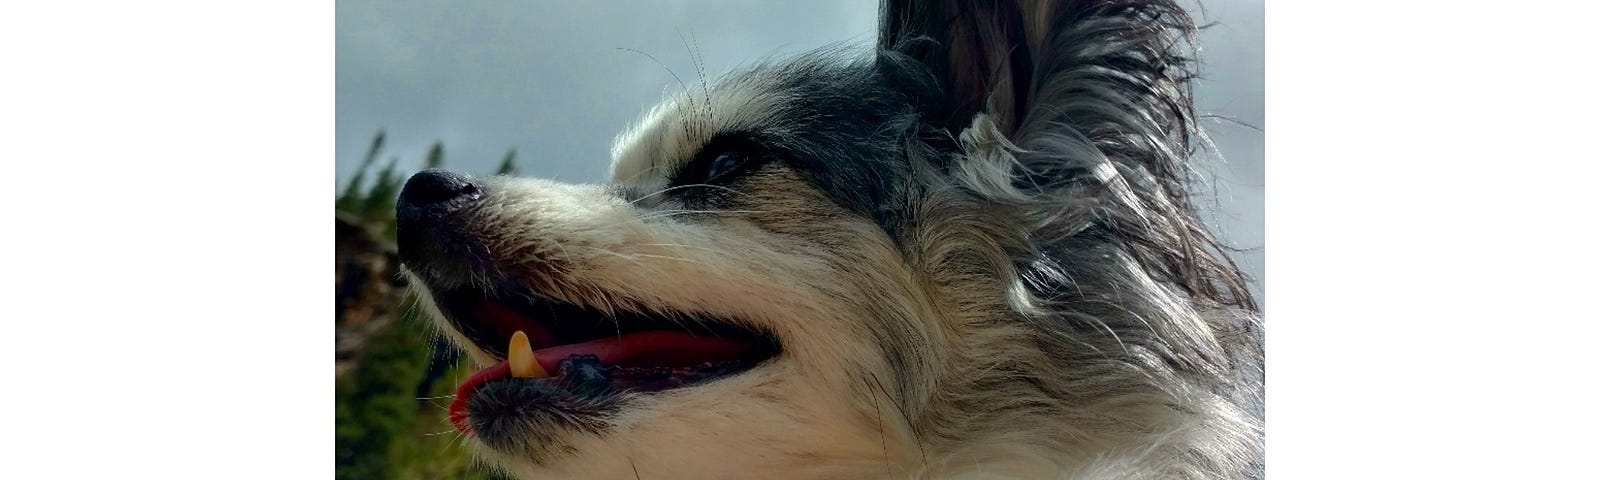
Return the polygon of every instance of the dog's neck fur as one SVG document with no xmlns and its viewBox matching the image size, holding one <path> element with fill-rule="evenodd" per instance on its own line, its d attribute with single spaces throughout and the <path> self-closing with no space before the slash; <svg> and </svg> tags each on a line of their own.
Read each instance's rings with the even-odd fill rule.
<svg viewBox="0 0 1600 480">
<path fill-rule="evenodd" d="M 1026 278 L 1007 245 L 1029 245 L 1028 232 L 1013 229 L 1021 212 L 967 199 L 960 190 L 943 185 L 921 195 L 920 218 L 934 219 L 908 228 L 908 236 L 938 241 L 906 242 L 932 249 L 906 252 L 934 307 L 934 331 L 949 331 L 953 342 L 902 347 L 934 360 L 927 368 L 942 370 L 912 377 L 943 379 L 940 385 L 900 385 L 898 411 L 885 416 L 904 420 L 905 462 L 934 477 L 991 476 L 1094 478 L 1104 475 L 1162 478 L 1243 478 L 1261 473 L 1261 419 L 1261 381 L 1260 320 L 1252 310 L 1192 298 L 1183 288 L 1152 278 L 1136 258 L 1115 242 L 1087 241 L 1053 253 L 1052 263 L 1070 276 L 1046 299 L 1019 278 Z M 989 137 L 989 142 L 968 141 L 963 157 L 1007 155 L 1016 148 L 980 116 L 963 137 Z M 1064 371 L 1051 365 L 1071 365 L 1069 376 L 1050 376 Z"/>
<path fill-rule="evenodd" d="M 950 464 L 996 464 L 1033 449 L 1069 477 L 1110 471 L 1122 476 L 1237 478 L 1261 474 L 1261 328 L 1254 301 L 1237 270 L 1196 217 L 1188 200 L 1193 142 L 1205 140 L 1195 123 L 1191 95 L 1192 61 L 1185 52 L 1195 27 L 1180 7 L 1164 1 L 1109 1 L 888 3 L 880 44 L 928 68 L 944 95 L 929 96 L 934 120 L 971 118 L 969 124 L 929 126 L 959 132 L 955 152 L 927 145 L 910 153 L 939 168 L 923 168 L 921 201 L 908 244 L 938 249 L 911 254 L 949 316 L 940 320 L 961 340 L 941 353 L 944 385 L 907 395 L 921 401 L 911 428 L 925 446 L 968 460 Z M 978 431 L 995 438 L 971 438 Z M 964 451 L 961 444 L 985 447 Z"/>
</svg>

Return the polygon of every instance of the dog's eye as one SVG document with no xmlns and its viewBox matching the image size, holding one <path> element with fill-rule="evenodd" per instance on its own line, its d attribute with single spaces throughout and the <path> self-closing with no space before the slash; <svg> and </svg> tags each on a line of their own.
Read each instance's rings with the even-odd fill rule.
<svg viewBox="0 0 1600 480">
<path fill-rule="evenodd" d="M 742 166 L 747 163 L 748 157 L 745 153 L 736 151 L 722 152 L 712 160 L 707 168 L 706 174 L 704 180 L 708 182 L 738 170 Z"/>
<path fill-rule="evenodd" d="M 770 158 L 769 150 L 746 135 L 738 134 L 723 134 L 711 140 L 697 153 L 692 161 L 682 167 L 673 177 L 672 184 L 678 186 L 687 186 L 718 183 L 728 183 L 755 170 Z M 697 189 L 683 193 L 690 195 L 696 194 Z"/>
</svg>

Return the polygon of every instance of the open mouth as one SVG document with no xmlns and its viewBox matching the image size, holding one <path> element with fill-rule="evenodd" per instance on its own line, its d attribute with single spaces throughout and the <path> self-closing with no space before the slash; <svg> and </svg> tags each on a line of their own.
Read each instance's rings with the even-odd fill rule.
<svg viewBox="0 0 1600 480">
<path fill-rule="evenodd" d="M 558 411 L 566 418 L 599 412 L 626 393 L 651 393 L 691 386 L 744 372 L 777 355 L 779 348 L 773 336 L 724 319 L 682 312 L 607 312 L 521 293 L 459 290 L 439 293 L 434 297 L 450 321 L 474 344 L 500 361 L 464 380 L 449 408 L 449 420 L 458 431 L 471 435 L 499 421 L 522 414 L 538 414 L 537 408 Z"/>
</svg>

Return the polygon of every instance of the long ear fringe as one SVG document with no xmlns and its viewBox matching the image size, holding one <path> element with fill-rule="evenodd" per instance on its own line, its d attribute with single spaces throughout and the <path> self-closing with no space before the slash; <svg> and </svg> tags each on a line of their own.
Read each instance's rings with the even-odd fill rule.
<svg viewBox="0 0 1600 480">
<path fill-rule="evenodd" d="M 937 79 L 943 90 L 934 122 L 945 128 L 957 131 L 974 115 L 984 111 L 1005 125 L 1017 125 L 1028 101 L 1028 86 L 1033 69 L 1026 27 L 1027 2 L 981 0 L 975 1 L 945 0 L 888 0 L 881 4 L 879 50 L 898 52 L 919 62 Z"/>
<path fill-rule="evenodd" d="M 1005 1 L 994 0 L 915 2 L 885 1 L 879 46 L 921 62 L 936 79 L 944 102 L 929 110 L 930 121 L 958 135 L 965 155 L 948 169 L 956 181 L 990 200 L 1021 207 L 1041 252 L 1091 228 L 1119 244 L 1153 276 L 1177 285 L 1195 298 L 1255 310 L 1257 305 L 1236 265 L 1199 219 L 1188 196 L 1195 175 L 1190 163 L 1196 141 L 1205 139 L 1196 123 L 1191 94 L 1194 65 L 1191 55 L 1195 24 L 1182 8 L 1166 0 Z"/>
</svg>

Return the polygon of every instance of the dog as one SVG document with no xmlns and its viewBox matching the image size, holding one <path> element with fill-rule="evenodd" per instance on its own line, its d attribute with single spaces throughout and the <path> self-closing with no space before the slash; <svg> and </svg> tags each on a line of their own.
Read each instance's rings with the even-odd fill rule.
<svg viewBox="0 0 1600 480">
<path fill-rule="evenodd" d="M 858 54 L 835 48 L 762 63 L 671 95 L 615 140 L 610 181 L 590 186 L 510 177 L 475 178 L 439 170 L 419 172 L 405 183 L 397 207 L 398 246 L 406 274 L 437 331 L 484 368 L 462 384 L 447 416 L 486 464 L 520 478 L 1258 478 L 1264 469 L 1263 322 L 1244 277 L 1194 211 L 1190 198 L 1197 147 L 1204 143 L 1191 99 L 1193 22 L 1183 9 L 1165 0 L 885 1 L 875 48 Z"/>
</svg>

